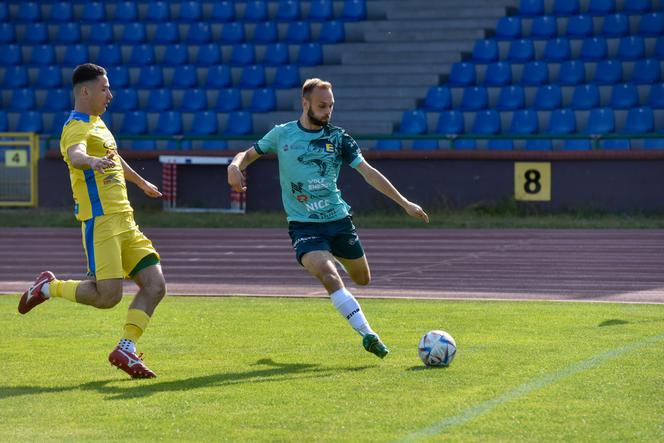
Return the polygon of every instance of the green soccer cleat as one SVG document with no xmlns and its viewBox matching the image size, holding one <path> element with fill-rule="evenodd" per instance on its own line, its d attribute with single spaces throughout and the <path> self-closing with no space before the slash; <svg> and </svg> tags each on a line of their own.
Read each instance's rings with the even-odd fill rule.
<svg viewBox="0 0 664 443">
<path fill-rule="evenodd" d="M 384 345 L 377 335 L 371 334 L 366 334 L 363 338 L 363 345 L 366 350 L 374 354 L 382 359 L 389 353 L 389 349 Z"/>
</svg>

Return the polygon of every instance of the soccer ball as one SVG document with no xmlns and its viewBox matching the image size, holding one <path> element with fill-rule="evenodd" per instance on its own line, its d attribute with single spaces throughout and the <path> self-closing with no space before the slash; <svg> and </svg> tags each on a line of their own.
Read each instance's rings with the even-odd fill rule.
<svg viewBox="0 0 664 443">
<path fill-rule="evenodd" d="M 447 332 L 440 330 L 433 330 L 426 333 L 421 339 L 418 347 L 419 357 L 426 366 L 447 366 L 451 364 L 455 356 L 457 348 L 454 338 Z"/>
</svg>

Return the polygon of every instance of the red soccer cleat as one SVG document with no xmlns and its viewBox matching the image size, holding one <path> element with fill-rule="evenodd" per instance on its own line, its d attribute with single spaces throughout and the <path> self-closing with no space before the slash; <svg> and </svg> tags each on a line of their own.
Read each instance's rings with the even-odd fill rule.
<svg viewBox="0 0 664 443">
<path fill-rule="evenodd" d="M 110 353 L 108 358 L 110 363 L 128 374 L 133 378 L 155 378 L 156 374 L 143 364 L 142 358 L 143 353 L 138 356 L 133 353 L 127 352 L 118 347 L 117 347 Z"/>
<path fill-rule="evenodd" d="M 45 283 L 53 281 L 55 277 L 53 273 L 49 271 L 44 271 L 39 274 L 32 286 L 25 292 L 23 294 L 19 302 L 18 308 L 19 314 L 25 314 L 38 305 L 51 298 L 40 291 Z"/>
</svg>

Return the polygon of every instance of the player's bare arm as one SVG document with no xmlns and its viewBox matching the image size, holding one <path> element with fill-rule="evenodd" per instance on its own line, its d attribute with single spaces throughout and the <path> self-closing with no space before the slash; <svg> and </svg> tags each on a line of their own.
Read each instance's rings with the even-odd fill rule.
<svg viewBox="0 0 664 443">
<path fill-rule="evenodd" d="M 245 178 L 242 172 L 252 163 L 260 157 L 260 155 L 253 147 L 236 154 L 236 155 L 227 169 L 228 183 L 235 192 L 242 192 L 246 191 L 246 183 Z"/>
<path fill-rule="evenodd" d="M 132 169 L 124 160 L 123 158 L 117 155 L 120 161 L 123 168 L 124 175 L 126 180 L 134 184 L 140 188 L 148 196 L 154 198 L 158 198 L 162 196 L 162 193 L 159 191 L 157 186 L 146 180 Z"/>
<path fill-rule="evenodd" d="M 88 155 L 86 151 L 86 146 L 83 144 L 77 144 L 69 147 L 67 150 L 67 154 L 73 167 L 79 169 L 92 169 L 103 174 L 105 169 L 113 167 L 115 164 L 112 158 L 106 157 L 97 157 Z"/>
<path fill-rule="evenodd" d="M 356 169 L 363 177 L 367 183 L 380 192 L 394 201 L 404 209 L 409 216 L 422 219 L 425 223 L 429 223 L 429 218 L 426 212 L 418 205 L 410 201 L 403 196 L 399 192 L 381 172 L 374 168 L 365 160 L 358 165 Z"/>
</svg>

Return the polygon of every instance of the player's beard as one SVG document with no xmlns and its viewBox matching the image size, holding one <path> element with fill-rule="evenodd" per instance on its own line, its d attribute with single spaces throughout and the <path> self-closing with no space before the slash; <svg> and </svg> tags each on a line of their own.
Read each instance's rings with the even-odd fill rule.
<svg viewBox="0 0 664 443">
<path fill-rule="evenodd" d="M 329 119 L 326 121 L 319 120 L 314 114 L 310 108 L 307 113 L 307 118 L 308 116 L 309 121 L 312 125 L 319 126 L 321 127 L 326 125 L 329 121 Z"/>
</svg>

